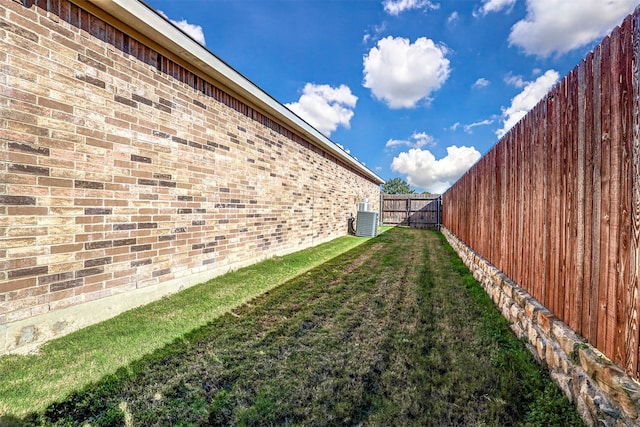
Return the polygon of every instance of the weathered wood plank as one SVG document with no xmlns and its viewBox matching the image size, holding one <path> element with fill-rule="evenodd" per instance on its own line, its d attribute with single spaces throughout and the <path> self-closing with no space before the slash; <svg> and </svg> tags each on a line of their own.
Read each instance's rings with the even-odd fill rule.
<svg viewBox="0 0 640 427">
<path fill-rule="evenodd" d="M 556 312 L 559 317 L 564 318 L 568 318 L 565 309 L 566 302 L 567 270 L 567 216 L 568 218 L 567 205 L 567 175 L 569 166 L 567 162 L 568 156 L 568 146 L 566 138 L 566 110 L 567 108 L 566 79 L 562 79 L 557 85 L 556 97 L 557 95 L 556 128 L 555 133 L 558 156 L 556 160 L 556 176 L 558 181 L 557 192 L 557 205 L 559 209 L 559 214 L 556 219 L 557 235 L 557 273 L 558 289 L 556 297 Z"/>
<path fill-rule="evenodd" d="M 612 349 L 612 338 L 610 334 L 612 328 L 611 321 L 608 317 L 608 295 L 612 289 L 609 280 L 609 268 L 611 201 L 610 185 L 611 181 L 611 166 L 610 162 L 611 156 L 611 85 L 610 70 L 611 66 L 610 53 L 611 38 L 607 36 L 601 44 L 601 109 L 601 200 L 600 233 L 600 267 L 598 311 L 598 346 L 608 355 Z"/>
<path fill-rule="evenodd" d="M 517 240 L 516 232 L 517 228 L 517 221 L 514 208 L 517 202 L 516 200 L 518 196 L 517 191 L 516 171 L 517 161 L 516 147 L 514 142 L 515 138 L 514 132 L 509 132 L 506 136 L 507 142 L 504 147 L 508 150 L 508 155 L 509 159 L 506 165 L 508 168 L 508 176 L 509 176 L 507 193 L 509 202 L 507 206 L 508 210 L 507 214 L 509 231 L 509 241 L 515 244 Z M 509 252 L 508 261 L 504 271 L 511 277 L 515 277 L 515 264 L 517 259 L 516 254 L 517 252 L 515 247 Z"/>
<path fill-rule="evenodd" d="M 560 236 L 561 222 L 561 215 L 560 194 L 562 187 L 561 179 L 563 167 L 561 164 L 561 145 L 559 140 L 560 116 L 560 106 L 558 85 L 552 89 L 549 96 L 552 101 L 552 106 L 549 114 L 551 122 L 549 127 L 551 151 L 551 168 L 550 175 L 552 195 L 551 202 L 548 208 L 556 209 L 550 213 L 550 225 L 553 238 L 550 239 L 551 245 L 551 279 L 552 287 L 551 298 L 548 306 L 552 312 L 562 318 L 562 305 L 560 299 L 562 284 L 560 279 L 561 259 L 560 249 L 561 243 Z"/>
<path fill-rule="evenodd" d="M 639 357 L 638 348 L 640 328 L 639 322 L 640 292 L 640 65 L 640 16 L 636 13 L 633 20 L 633 73 L 632 78 L 633 86 L 632 99 L 633 105 L 632 130 L 633 134 L 631 159 L 632 165 L 632 207 L 631 211 L 630 272 L 630 280 L 627 290 L 626 320 L 627 324 L 625 338 L 627 353 L 627 370 L 633 372 L 638 377 L 639 366 L 638 361 Z"/>
<path fill-rule="evenodd" d="M 621 146 L 620 173 L 621 177 L 620 184 L 620 245 L 619 256 L 620 272 L 616 289 L 616 318 L 617 322 L 616 329 L 617 342 L 614 356 L 614 360 L 620 360 L 620 366 L 627 367 L 631 363 L 626 340 L 628 333 L 628 317 L 627 308 L 629 304 L 628 296 L 626 289 L 631 279 L 630 253 L 631 225 L 631 191 L 632 187 L 631 164 L 632 118 L 632 104 L 631 99 L 633 91 L 632 75 L 633 45 L 633 17 L 628 17 L 621 26 L 620 57 L 620 128 Z"/>
<path fill-rule="evenodd" d="M 593 196 L 592 221 L 592 243 L 590 299 L 590 322 L 588 334 L 588 338 L 591 343 L 598 346 L 598 320 L 600 284 L 600 243 L 601 209 L 601 119 L 600 115 L 601 109 L 601 47 L 599 46 L 594 50 L 593 73 L 593 114 L 592 141 L 593 175 L 592 192 Z"/>
<path fill-rule="evenodd" d="M 617 284 L 616 319 L 616 335 L 618 339 L 613 359 L 623 367 L 627 367 L 629 363 L 629 354 L 627 348 L 628 325 L 626 309 L 628 302 L 627 286 L 630 282 L 630 264 L 631 200 L 632 183 L 631 168 L 632 115 L 632 104 L 631 99 L 633 90 L 632 83 L 632 64 L 633 52 L 632 29 L 632 18 L 628 17 L 621 26 L 620 61 L 620 125 L 621 139 L 620 192 L 620 210 L 619 215 L 620 221 L 619 253 L 618 257 L 620 268 Z"/>
<path fill-rule="evenodd" d="M 617 313 L 618 291 L 622 286 L 618 283 L 621 279 L 620 246 L 620 213 L 621 195 L 620 190 L 622 177 L 621 173 L 622 141 L 621 131 L 622 123 L 620 99 L 621 95 L 621 85 L 620 48 L 621 38 L 619 26 L 611 33 L 609 78 L 610 82 L 610 173 L 609 199 L 610 204 L 608 270 L 607 319 L 607 339 L 608 345 L 605 349 L 616 363 L 623 364 L 623 357 L 620 348 L 620 338 L 624 335 L 618 336 L 618 324 Z"/>
<path fill-rule="evenodd" d="M 543 228 L 542 232 L 543 238 L 543 245 L 542 249 L 543 259 L 543 273 L 542 288 L 539 301 L 545 304 L 548 300 L 549 288 L 552 286 L 549 279 L 550 259 L 550 238 L 551 240 L 549 220 L 550 216 L 549 204 L 550 206 L 549 198 L 551 193 L 549 190 L 549 174 L 550 172 L 548 159 L 549 153 L 549 139 L 548 124 L 549 106 L 548 97 L 542 101 L 541 106 L 542 111 L 540 124 L 541 132 L 542 157 L 543 197 L 544 203 L 541 208 L 543 212 Z"/>
<path fill-rule="evenodd" d="M 518 147 L 517 154 L 517 166 L 520 171 L 517 175 L 518 177 L 518 184 L 517 195 L 518 203 L 513 208 L 520 211 L 517 230 L 519 244 L 518 253 L 520 260 L 516 263 L 517 271 L 518 283 L 523 283 L 523 286 L 528 286 L 528 280 L 526 272 L 528 264 L 528 240 L 526 234 L 526 228 L 528 228 L 528 224 L 525 226 L 527 220 L 528 210 L 528 195 L 525 190 L 527 177 L 525 170 L 529 167 L 525 161 L 526 155 L 528 120 L 525 115 L 517 132 Z"/>
<path fill-rule="evenodd" d="M 546 202 L 544 195 L 544 134 L 539 124 L 544 121 L 544 113 L 543 104 L 538 104 L 533 110 L 533 119 L 537 125 L 533 128 L 534 138 L 534 147 L 533 166 L 535 203 L 534 220 L 532 231 L 535 240 L 533 254 L 535 262 L 535 266 L 532 271 L 535 281 L 532 288 L 532 295 L 539 300 L 543 301 L 544 275 L 545 268 L 544 245 L 545 228 L 544 217 L 544 209 Z"/>
<path fill-rule="evenodd" d="M 587 55 L 584 64 L 585 81 L 584 94 L 584 111 L 585 133 L 583 142 L 585 154 L 585 175 L 584 179 L 585 193 L 585 210 L 584 219 L 585 223 L 584 242 L 583 295 L 583 314 L 582 335 L 592 343 L 592 334 L 591 313 L 594 312 L 592 295 L 593 281 L 593 258 L 594 190 L 594 155 L 593 155 L 594 109 L 593 95 L 594 91 L 593 64 L 596 55 L 592 52 Z"/>
<path fill-rule="evenodd" d="M 586 106 L 586 102 L 585 89 L 586 91 L 585 73 L 586 61 L 583 61 L 577 69 L 577 79 L 575 91 L 577 92 L 576 120 L 577 154 L 577 171 L 576 175 L 577 185 L 577 201 L 576 212 L 577 216 L 576 233 L 576 285 L 575 289 L 576 293 L 573 310 L 575 311 L 576 315 L 574 330 L 582 335 L 585 322 L 585 307 L 584 303 L 585 293 L 584 285 L 585 251 L 585 148 L 586 123 L 585 114 Z"/>
<path fill-rule="evenodd" d="M 578 100 L 577 91 L 577 69 L 574 68 L 567 77 L 567 98 L 568 106 L 567 110 L 566 138 L 568 142 L 567 157 L 568 155 L 567 168 L 567 232 L 565 245 L 567 260 L 567 272 L 565 279 L 567 283 L 565 289 L 565 313 L 568 313 L 567 322 L 575 331 L 579 324 L 579 312 L 575 311 L 575 301 L 577 293 L 577 264 L 576 260 L 578 231 L 577 226 L 578 187 L 577 172 L 578 167 L 577 150 L 577 104 Z"/>
<path fill-rule="evenodd" d="M 523 123 L 523 175 L 524 177 L 522 186 L 523 202 L 522 228 L 523 234 L 523 250 L 521 276 L 523 287 L 530 289 L 534 279 L 530 273 L 533 267 L 533 251 L 532 230 L 531 226 L 532 222 L 532 201 L 534 197 L 532 173 L 533 166 L 530 160 L 533 154 L 533 138 L 532 133 L 533 125 L 531 116 L 525 116 Z"/>
</svg>

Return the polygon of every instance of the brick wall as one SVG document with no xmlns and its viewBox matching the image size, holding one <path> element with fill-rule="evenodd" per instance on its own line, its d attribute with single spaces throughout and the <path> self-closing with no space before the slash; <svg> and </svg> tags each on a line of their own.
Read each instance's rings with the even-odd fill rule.
<svg viewBox="0 0 640 427">
<path fill-rule="evenodd" d="M 223 272 L 273 255 L 300 249 L 346 234 L 348 215 L 365 196 L 375 208 L 379 203 L 379 187 L 376 181 L 308 141 L 252 105 L 169 54 L 127 35 L 126 28 L 107 16 L 98 17 L 65 0 L 20 2 L 0 0 L 0 327 L 0 352 L 27 350 L 39 342 L 114 315 L 123 310 Z"/>
</svg>

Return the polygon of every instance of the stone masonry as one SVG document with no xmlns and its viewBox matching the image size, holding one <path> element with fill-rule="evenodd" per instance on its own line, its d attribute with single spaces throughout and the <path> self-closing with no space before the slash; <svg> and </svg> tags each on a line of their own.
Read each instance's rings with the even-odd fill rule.
<svg viewBox="0 0 640 427">
<path fill-rule="evenodd" d="M 288 123 L 270 115 L 250 99 L 244 99 L 198 69 L 87 2 L 0 0 L 0 352 L 33 350 L 40 343 L 233 269 L 269 257 L 311 246 L 347 234 L 347 217 L 365 196 L 377 209 L 380 179 L 350 161 L 338 157 Z"/>
<path fill-rule="evenodd" d="M 630 427 L 640 425 L 640 384 L 634 380 L 556 317 L 530 295 L 460 240 L 443 226 L 442 231 L 444 235 L 508 321 L 516 335 L 525 340 L 530 351 L 538 361 L 547 366 L 552 377 L 572 403 L 575 404 L 582 418 L 589 426 Z"/>
</svg>

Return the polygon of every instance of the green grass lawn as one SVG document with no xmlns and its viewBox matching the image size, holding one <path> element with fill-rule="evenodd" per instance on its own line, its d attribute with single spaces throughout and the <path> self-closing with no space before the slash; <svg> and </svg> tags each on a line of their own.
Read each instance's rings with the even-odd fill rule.
<svg viewBox="0 0 640 427">
<path fill-rule="evenodd" d="M 269 290 L 365 242 L 367 238 L 343 237 L 321 245 L 282 257 L 276 257 L 230 273 L 143 307 L 129 311 L 112 319 L 76 332 L 46 344 L 38 354 L 25 356 L 13 355 L 0 356 L 0 414 L 22 416 L 29 412 L 41 410 L 53 402 L 63 399 L 72 392 L 80 389 L 166 345 Z"/>
<path fill-rule="evenodd" d="M 318 248 L 284 257 L 221 278 L 47 345 L 39 356 L 0 358 L 0 396 L 11 395 L 2 410 L 23 419 L 4 417 L 16 425 L 376 425 L 573 426 L 582 424 L 575 411 L 512 331 L 439 232 L 395 228 L 371 240 L 343 238 Z M 64 386 L 52 399 L 43 397 Z M 138 322 L 147 322 L 140 333 Z M 85 379 L 85 370 L 92 374 L 92 379 Z"/>
</svg>

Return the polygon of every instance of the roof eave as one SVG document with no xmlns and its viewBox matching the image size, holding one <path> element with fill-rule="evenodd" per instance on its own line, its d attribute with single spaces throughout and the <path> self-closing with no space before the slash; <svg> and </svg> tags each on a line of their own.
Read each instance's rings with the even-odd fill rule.
<svg viewBox="0 0 640 427">
<path fill-rule="evenodd" d="M 385 181 L 339 147 L 324 135 L 237 71 L 161 16 L 152 8 L 140 0 L 88 0 L 88 1 L 155 42 L 156 43 L 238 94 L 268 112 L 316 145 L 340 159 L 376 183 L 381 184 Z"/>
</svg>

